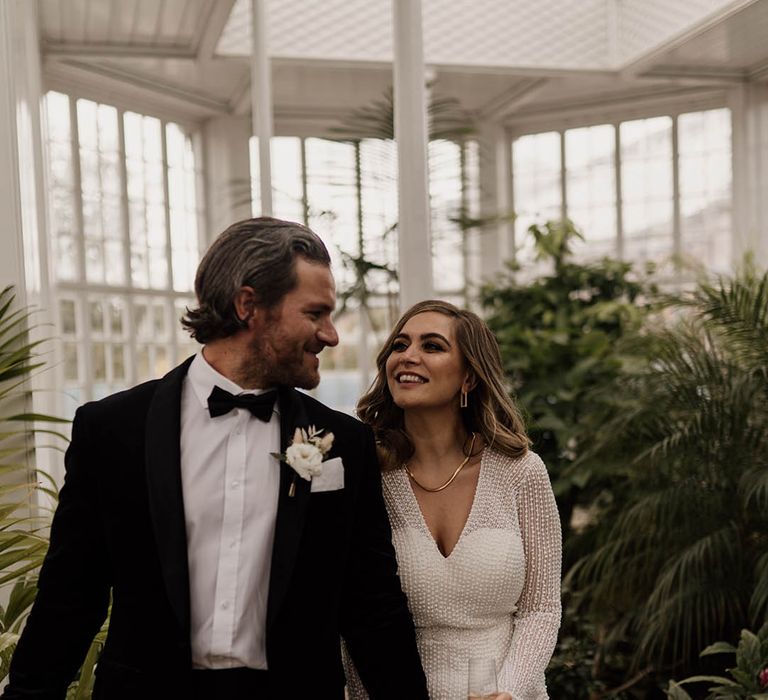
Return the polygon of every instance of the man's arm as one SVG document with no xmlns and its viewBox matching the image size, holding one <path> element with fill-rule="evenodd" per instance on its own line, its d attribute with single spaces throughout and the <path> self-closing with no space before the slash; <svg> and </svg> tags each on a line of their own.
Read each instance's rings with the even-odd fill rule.
<svg viewBox="0 0 768 700">
<path fill-rule="evenodd" d="M 428 698 L 426 681 L 417 650 L 413 622 L 397 573 L 397 564 L 391 538 L 391 531 L 381 489 L 381 480 L 372 433 L 367 428 L 360 453 L 360 484 L 355 507 L 355 514 L 345 593 L 342 605 L 342 631 L 348 651 L 371 698 L 420 700 Z"/>
<path fill-rule="evenodd" d="M 97 486 L 93 468 L 93 443 L 89 435 L 83 409 L 79 409 L 73 422 L 72 439 L 65 457 L 66 475 L 51 528 L 50 545 L 39 576 L 38 593 L 10 665 L 9 683 L 2 696 L 7 700 L 35 699 L 40 700 L 59 700 L 64 698 L 68 686 L 82 663 L 91 642 L 106 617 L 110 589 L 98 502 Z"/>
</svg>

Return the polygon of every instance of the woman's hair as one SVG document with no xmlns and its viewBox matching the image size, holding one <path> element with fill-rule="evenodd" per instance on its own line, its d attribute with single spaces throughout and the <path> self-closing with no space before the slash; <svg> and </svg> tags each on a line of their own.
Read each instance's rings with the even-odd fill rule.
<svg viewBox="0 0 768 700">
<path fill-rule="evenodd" d="M 500 351 L 495 338 L 485 322 L 474 313 L 440 300 L 427 300 L 416 304 L 406 311 L 396 324 L 376 359 L 377 375 L 368 391 L 357 403 L 358 417 L 373 428 L 380 448 L 383 471 L 395 468 L 410 460 L 415 447 L 404 429 L 403 410 L 395 404 L 388 387 L 386 372 L 386 362 L 392 351 L 393 342 L 409 319 L 420 313 L 435 312 L 452 318 L 458 347 L 475 381 L 475 386 L 468 392 L 468 406 L 460 410 L 466 431 L 478 433 L 490 447 L 511 457 L 518 457 L 526 452 L 530 444 L 521 414 L 505 387 Z"/>
<path fill-rule="evenodd" d="M 322 240 L 308 228 L 300 224 L 268 217 L 245 219 L 233 224 L 217 237 L 205 254 L 198 267 L 195 280 L 195 288 L 198 304 L 197 308 L 187 310 L 181 322 L 193 338 L 204 344 L 217 339 L 229 337 L 248 325 L 236 314 L 235 297 L 242 286 L 254 288 L 258 306 L 269 309 L 275 307 L 297 284 L 296 257 L 300 256 L 308 262 L 330 266 L 330 257 Z"/>
</svg>

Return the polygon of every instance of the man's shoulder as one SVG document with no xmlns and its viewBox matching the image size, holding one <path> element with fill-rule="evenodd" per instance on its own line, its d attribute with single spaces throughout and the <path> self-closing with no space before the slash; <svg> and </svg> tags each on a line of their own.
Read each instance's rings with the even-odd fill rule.
<svg viewBox="0 0 768 700">
<path fill-rule="evenodd" d="M 343 412 L 330 407 L 311 396 L 302 392 L 299 392 L 311 423 L 315 424 L 317 428 L 340 431 L 356 432 L 362 434 L 368 432 L 369 428 L 355 417 Z"/>
<path fill-rule="evenodd" d="M 94 416 L 103 417 L 117 417 L 134 412 L 144 415 L 152 402 L 160 387 L 164 387 L 164 391 L 170 391 L 173 396 L 181 396 L 182 381 L 193 358 L 192 356 L 171 370 L 163 377 L 149 380 L 134 386 L 107 396 L 101 399 L 89 402 L 81 406 L 78 410 L 78 414 L 90 417 Z"/>
<path fill-rule="evenodd" d="M 153 379 L 132 387 L 107 396 L 101 399 L 88 402 L 78 409 L 79 413 L 86 416 L 110 416 L 132 410 L 146 407 L 151 403 L 161 379 Z"/>
</svg>

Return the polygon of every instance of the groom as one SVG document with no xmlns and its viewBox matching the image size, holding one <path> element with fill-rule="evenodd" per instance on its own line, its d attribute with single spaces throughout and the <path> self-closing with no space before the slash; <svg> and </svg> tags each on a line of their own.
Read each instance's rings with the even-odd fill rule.
<svg viewBox="0 0 768 700">
<path fill-rule="evenodd" d="M 313 389 L 319 382 L 317 354 L 339 342 L 331 317 L 336 299 L 329 255 L 322 241 L 305 226 L 266 217 L 234 223 L 213 243 L 198 268 L 195 285 L 198 303 L 181 322 L 204 348 L 165 376 L 78 409 L 66 458 L 67 475 L 51 530 L 50 548 L 40 574 L 38 595 L 15 653 L 4 698 L 61 699 L 106 616 L 111 597 L 110 629 L 96 671 L 94 699 L 258 700 L 276 698 L 343 698 L 345 682 L 340 657 L 340 634 L 372 698 L 427 698 L 426 684 L 416 648 L 412 621 L 400 584 L 381 492 L 374 442 L 369 428 L 292 388 Z M 311 480 L 301 460 L 285 463 L 286 449 L 311 426 L 321 432 L 319 446 L 303 448 L 322 463 Z"/>
</svg>

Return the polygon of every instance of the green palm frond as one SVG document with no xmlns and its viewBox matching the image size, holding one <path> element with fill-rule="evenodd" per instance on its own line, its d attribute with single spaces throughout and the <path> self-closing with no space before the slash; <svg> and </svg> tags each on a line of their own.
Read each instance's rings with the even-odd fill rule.
<svg viewBox="0 0 768 700">
<path fill-rule="evenodd" d="M 390 85 L 381 96 L 369 104 L 353 111 L 338 127 L 334 127 L 332 131 L 338 138 L 346 140 L 375 139 L 394 139 L 394 91 Z M 432 96 L 427 107 L 430 140 L 444 139 L 457 140 L 472 134 L 475 130 L 474 121 L 470 113 L 462 107 L 458 100 L 452 97 Z"/>
<path fill-rule="evenodd" d="M 566 580 L 589 601 L 594 614 L 599 614 L 602 603 L 610 604 L 626 629 L 632 628 L 637 642 L 636 667 L 646 663 L 694 663 L 696 650 L 717 638 L 725 638 L 768 613 L 768 277 L 745 274 L 697 289 L 680 305 L 668 325 L 649 330 L 620 349 L 630 358 L 616 382 L 602 390 L 600 398 L 606 406 L 603 425 L 598 425 L 592 446 L 581 459 L 591 464 L 604 458 L 610 465 L 622 461 L 623 492 L 606 508 L 599 509 L 590 536 L 597 545 L 580 559 Z"/>
<path fill-rule="evenodd" d="M 702 284 L 687 303 L 697 309 L 722 333 L 728 337 L 743 356 L 746 361 L 768 367 L 768 273 L 759 276 L 748 270 L 740 276 L 732 279 L 720 278 L 717 284 Z"/>
<path fill-rule="evenodd" d="M 14 309 L 15 297 L 12 287 L 7 287 L 0 292 L 0 474 L 3 480 L 0 489 L 0 587 L 10 586 L 7 605 L 0 614 L 0 681 L 7 675 L 8 665 L 20 629 L 35 597 L 37 574 L 48 547 L 47 528 L 50 522 L 50 508 L 37 503 L 39 494 L 48 494 L 55 500 L 57 496 L 55 485 L 49 476 L 33 469 L 30 464 L 37 435 L 66 440 L 65 436 L 53 427 L 69 421 L 24 410 L 30 399 L 29 378 L 44 365 L 40 352 L 43 341 L 29 340 L 29 331 L 32 327 L 33 311 L 29 309 Z M 51 426 L 37 428 L 36 423 Z"/>
</svg>

